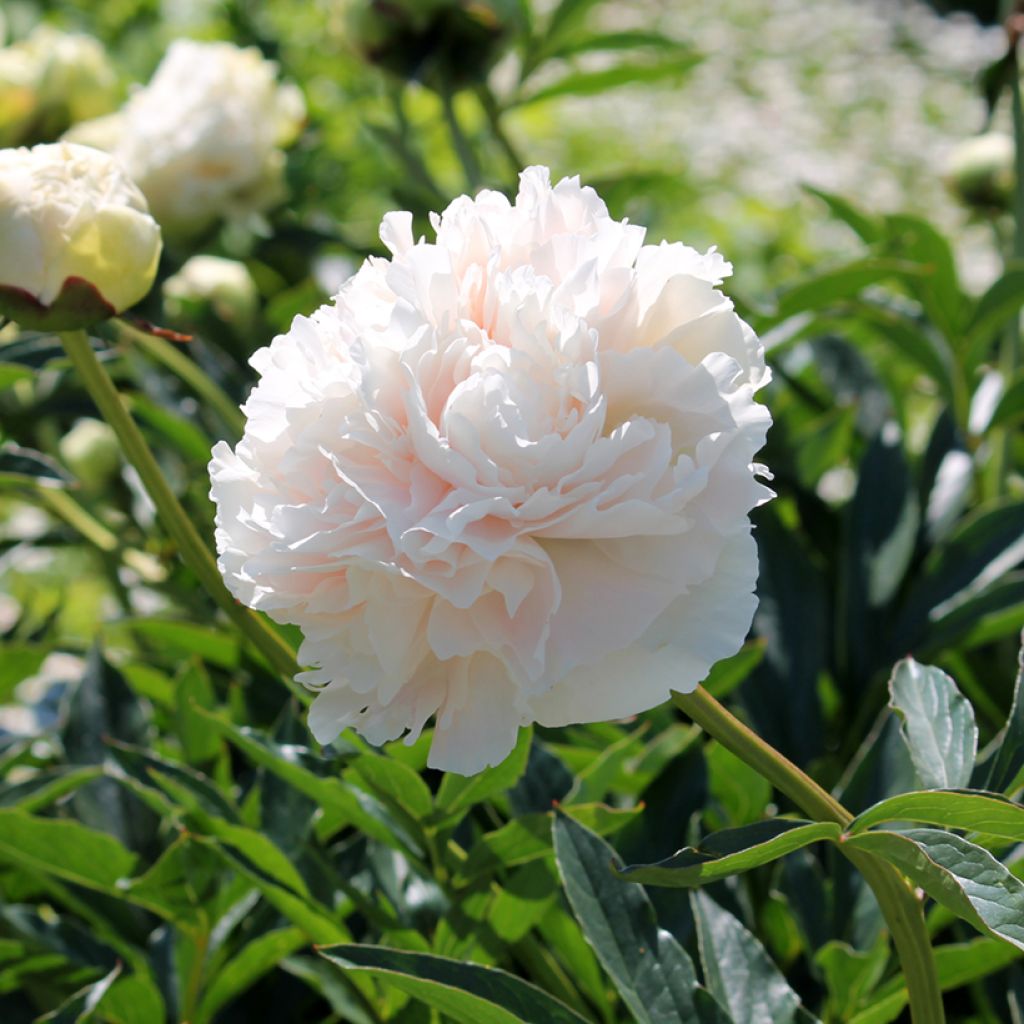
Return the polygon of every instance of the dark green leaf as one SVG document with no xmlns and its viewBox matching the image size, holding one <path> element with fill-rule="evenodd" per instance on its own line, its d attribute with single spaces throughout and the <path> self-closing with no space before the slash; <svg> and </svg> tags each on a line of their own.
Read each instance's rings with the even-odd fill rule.
<svg viewBox="0 0 1024 1024">
<path fill-rule="evenodd" d="M 553 827 L 556 858 L 568 899 L 585 935 L 629 1009 L 640 1024 L 674 1024 L 679 1021 L 701 1020 L 695 1000 L 698 985 L 693 963 L 672 936 L 658 927 L 654 910 L 642 888 L 619 880 L 612 872 L 614 852 L 603 840 L 562 813 L 557 813 Z"/>
<path fill-rule="evenodd" d="M 968 372 L 973 371 L 984 359 L 995 335 L 1009 323 L 1012 317 L 1019 315 L 1024 299 L 1024 264 L 1015 261 L 1008 264 L 1003 273 L 977 301 L 966 329 L 960 347 L 966 361 Z"/>
<path fill-rule="evenodd" d="M 618 872 L 619 877 L 629 881 L 680 888 L 698 887 L 707 883 L 766 864 L 812 843 L 827 840 L 836 841 L 842 832 L 836 823 L 776 819 L 710 834 L 696 847 L 687 847 L 665 860 L 654 864 L 629 866 Z"/>
<path fill-rule="evenodd" d="M 728 1010 L 734 1021 L 746 1024 L 788 1024 L 798 1018 L 800 1000 L 754 936 L 748 932 L 738 920 L 715 903 L 702 891 L 691 893 L 691 902 L 697 924 L 701 960 L 709 990 Z"/>
<path fill-rule="evenodd" d="M 926 788 L 943 789 L 963 788 L 969 785 L 977 749 L 977 730 L 971 705 L 959 691 L 951 678 L 939 669 L 920 664 L 911 658 L 906 658 L 895 665 L 890 682 L 890 705 L 903 721 L 901 732 L 922 783 Z"/>
<path fill-rule="evenodd" d="M 897 642 L 904 651 L 914 647 L 931 623 L 937 623 L 976 596 L 1024 559 L 1024 502 L 1009 501 L 974 512 L 940 545 L 929 556 L 908 595 L 897 632 Z"/>
<path fill-rule="evenodd" d="M 418 999 L 462 1024 L 585 1024 L 585 1018 L 537 987 L 499 969 L 422 953 L 415 953 L 369 945 L 344 945 L 320 949 L 321 955 L 345 971 L 363 973 Z"/>
<path fill-rule="evenodd" d="M 312 757 L 307 750 L 290 745 L 283 746 L 274 743 L 251 729 L 238 727 L 221 717 L 197 709 L 197 713 L 206 717 L 236 746 L 252 761 L 270 771 L 302 793 L 318 802 L 324 811 L 331 814 L 340 827 L 350 823 L 369 836 L 389 846 L 403 845 L 417 849 L 418 845 L 393 819 L 389 812 L 374 798 L 359 791 L 337 777 L 323 777 L 313 772 L 302 762 Z"/>
<path fill-rule="evenodd" d="M 953 833 L 929 829 L 916 829 L 899 832 L 887 831 L 864 832 L 847 838 L 843 841 L 852 848 L 864 850 L 888 860 L 938 903 L 984 932 L 1006 940 L 1024 951 L 1024 884 L 990 853 Z"/>
<path fill-rule="evenodd" d="M 1008 790 L 1013 786 L 1024 764 L 1024 631 L 1022 631 L 1018 659 L 1018 666 L 1014 688 L 1012 705 L 998 751 L 992 761 L 986 785 L 988 789 L 996 791 Z"/>
</svg>

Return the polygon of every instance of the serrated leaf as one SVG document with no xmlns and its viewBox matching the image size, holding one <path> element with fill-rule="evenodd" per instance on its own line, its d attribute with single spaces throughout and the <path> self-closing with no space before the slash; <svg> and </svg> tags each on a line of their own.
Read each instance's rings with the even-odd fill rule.
<svg viewBox="0 0 1024 1024">
<path fill-rule="evenodd" d="M 693 888 L 766 864 L 815 842 L 840 839 L 841 827 L 836 823 L 775 819 L 734 829 L 722 830 L 705 837 L 697 847 L 687 847 L 667 859 L 653 864 L 628 866 L 616 873 L 624 880 L 646 884 L 682 888 Z"/>
<path fill-rule="evenodd" d="M 861 849 L 888 860 L 934 900 L 981 931 L 1006 940 L 1024 951 L 1024 884 L 989 852 L 950 832 L 928 829 L 901 831 L 872 831 L 850 836 L 843 842 L 855 849 Z"/>
<path fill-rule="evenodd" d="M 786 1024 L 799 1019 L 800 1001 L 759 942 L 741 923 L 702 892 L 691 893 L 691 904 L 697 925 L 700 953 L 707 985 L 710 991 L 728 1010 L 733 1020 L 747 1024 Z"/>
<path fill-rule="evenodd" d="M 925 787 L 937 789 L 963 788 L 969 785 L 977 750 L 977 731 L 973 710 L 952 679 L 938 668 L 922 665 L 910 657 L 896 664 L 890 682 L 890 705 L 902 720 L 901 734 L 908 748 L 917 773 Z"/>
<path fill-rule="evenodd" d="M 461 1024 L 556 1024 L 586 1024 L 585 1019 L 563 1003 L 532 984 L 499 969 L 422 953 L 415 953 L 369 945 L 344 945 L 319 949 L 320 955 L 346 972 L 366 974 L 423 1002 Z"/>
<path fill-rule="evenodd" d="M 903 794 L 881 801 L 857 816 L 846 829 L 850 834 L 861 832 L 875 825 L 893 821 L 909 821 L 995 836 L 1024 843 L 1024 807 L 986 792 L 930 790 Z"/>
<path fill-rule="evenodd" d="M 672 935 L 658 927 L 654 909 L 642 888 L 619 880 L 611 871 L 616 859 L 613 851 L 602 839 L 561 812 L 556 814 L 553 826 L 556 859 L 569 902 L 586 937 L 635 1019 L 642 1024 L 674 1024 L 678 1021 L 712 1020 L 701 1016 L 696 1000 L 698 984 L 693 963 Z"/>
</svg>

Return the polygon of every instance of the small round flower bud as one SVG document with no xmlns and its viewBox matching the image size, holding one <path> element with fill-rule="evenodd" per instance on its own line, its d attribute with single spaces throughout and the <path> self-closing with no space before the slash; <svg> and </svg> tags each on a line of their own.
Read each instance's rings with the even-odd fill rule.
<svg viewBox="0 0 1024 1024">
<path fill-rule="evenodd" d="M 433 87 L 459 86 L 483 79 L 500 56 L 509 37 L 515 29 L 519 13 L 515 0 L 364 0 L 351 9 L 349 35 L 364 58 L 401 77 L 419 80 Z"/>
<path fill-rule="evenodd" d="M 948 162 L 945 179 L 950 189 L 966 206 L 989 209 L 1005 209 L 1009 207 L 1014 185 L 1014 143 L 1012 137 L 1004 133 L 993 131 L 976 136 L 961 143 L 953 152 Z"/>
<path fill-rule="evenodd" d="M 162 288 L 166 312 L 173 318 L 180 319 L 202 314 L 208 308 L 222 322 L 241 328 L 250 325 L 257 311 L 259 298 L 256 285 L 247 267 L 239 261 L 208 255 L 198 255 L 189 259 L 176 274 L 166 280 Z"/>
<path fill-rule="evenodd" d="M 101 489 L 117 472 L 121 463 L 120 445 L 112 428 L 105 421 L 89 418 L 80 418 L 60 440 L 59 449 L 62 460 L 89 491 Z"/>
<path fill-rule="evenodd" d="M 144 196 L 112 157 L 92 148 L 65 143 L 0 151 L 0 314 L 26 327 L 45 330 L 67 330 L 85 326 L 116 314 L 138 302 L 149 290 L 155 277 L 161 248 L 160 228 L 149 214 Z"/>
</svg>

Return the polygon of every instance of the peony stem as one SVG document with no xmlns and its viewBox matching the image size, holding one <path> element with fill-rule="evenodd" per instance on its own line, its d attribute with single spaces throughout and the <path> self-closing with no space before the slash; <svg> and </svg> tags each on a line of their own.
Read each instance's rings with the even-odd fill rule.
<svg viewBox="0 0 1024 1024">
<path fill-rule="evenodd" d="M 62 342 L 82 382 L 103 417 L 117 435 L 127 459 L 136 470 L 156 508 L 161 522 L 176 545 L 180 555 L 210 596 L 275 670 L 281 673 L 290 689 L 307 704 L 310 697 L 294 680 L 298 667 L 293 653 L 286 641 L 262 618 L 238 603 L 225 587 L 214 559 L 189 516 L 169 486 L 141 432 L 130 415 L 112 380 L 98 359 L 85 332 L 77 330 L 61 333 Z"/>
<path fill-rule="evenodd" d="M 945 1018 L 934 960 L 921 902 L 906 879 L 889 864 L 876 856 L 846 849 L 842 844 L 841 849 L 860 872 L 874 893 L 890 931 L 901 965 L 908 993 L 913 1024 L 943 1024 Z M 815 820 L 835 822 L 845 828 L 853 818 L 852 814 L 806 774 L 741 722 L 701 686 L 687 694 L 672 693 L 673 702 L 708 734 L 760 774 Z"/>
</svg>

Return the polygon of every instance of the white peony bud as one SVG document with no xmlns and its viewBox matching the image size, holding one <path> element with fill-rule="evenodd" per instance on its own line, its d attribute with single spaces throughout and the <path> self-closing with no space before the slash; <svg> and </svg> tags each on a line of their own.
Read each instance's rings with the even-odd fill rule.
<svg viewBox="0 0 1024 1024">
<path fill-rule="evenodd" d="M 176 274 L 166 280 L 162 287 L 166 311 L 171 316 L 177 318 L 185 317 L 204 306 L 209 306 L 221 321 L 240 327 L 250 324 L 257 311 L 259 298 L 257 287 L 246 265 L 239 261 L 208 255 L 198 255 L 189 259 Z"/>
<path fill-rule="evenodd" d="M 315 738 L 327 743 L 351 725 L 375 743 L 416 735 L 434 717 L 430 765 L 468 775 L 505 758 L 523 724 L 561 725 L 631 716 L 696 687 L 716 661 L 738 651 L 752 621 L 758 560 L 748 513 L 770 496 L 755 460 L 771 420 L 753 394 L 769 379 L 761 344 L 718 287 L 732 269 L 720 255 L 677 244 L 644 244 L 645 228 L 613 219 L 597 193 L 574 178 L 552 185 L 546 167 L 525 170 L 515 202 L 492 190 L 457 199 L 433 222 L 437 241 L 415 240 L 409 212 L 386 215 L 380 235 L 392 256 L 368 260 L 335 298 L 251 357 L 260 379 L 247 401 L 245 435 L 234 449 L 221 441 L 210 464 L 220 570 L 237 599 L 303 631 L 299 660 L 311 668 L 299 678 L 319 692 L 308 719 Z"/>
<path fill-rule="evenodd" d="M 148 213 L 145 198 L 112 157 L 95 149 L 66 143 L 0 150 L 0 313 L 27 327 L 60 330 L 84 326 L 117 313 L 135 304 L 149 291 L 155 276 L 161 248 L 160 228 Z"/>
<path fill-rule="evenodd" d="M 242 49 L 225 42 L 174 41 L 148 85 L 136 92 L 114 118 L 104 120 L 99 127 L 89 121 L 72 131 L 67 137 L 111 149 L 146 195 L 154 216 L 168 233 L 181 237 L 193 236 L 223 216 L 240 216 L 269 208 L 284 198 L 284 157 L 280 147 L 294 141 L 305 117 L 304 103 L 297 87 L 277 84 L 277 64 L 264 59 L 256 47 Z"/>
</svg>

